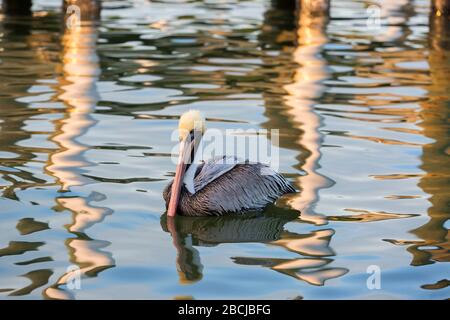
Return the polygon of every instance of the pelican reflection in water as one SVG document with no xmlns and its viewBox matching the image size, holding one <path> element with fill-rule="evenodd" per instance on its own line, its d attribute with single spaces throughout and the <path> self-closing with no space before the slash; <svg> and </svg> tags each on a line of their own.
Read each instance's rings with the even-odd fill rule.
<svg viewBox="0 0 450 320">
<path fill-rule="evenodd" d="M 180 283 L 185 284 L 196 282 L 202 279 L 203 264 L 201 264 L 200 253 L 195 247 L 209 247 L 229 243 L 264 243 L 285 249 L 297 255 L 293 258 L 285 259 L 262 257 L 232 257 L 233 262 L 240 265 L 254 265 L 268 268 L 314 285 L 324 285 L 326 280 L 342 276 L 347 273 L 349 269 L 334 267 L 327 267 L 333 260 L 334 252 L 329 245 L 334 232 L 330 229 L 324 229 L 300 234 L 286 230 L 285 225 L 298 218 L 298 210 L 284 209 L 269 205 L 264 213 L 255 212 L 244 215 L 232 215 L 209 217 L 195 217 L 179 216 L 175 219 L 162 214 L 161 223 L 163 230 L 171 234 L 177 253 L 177 259 L 176 263 Z"/>
</svg>

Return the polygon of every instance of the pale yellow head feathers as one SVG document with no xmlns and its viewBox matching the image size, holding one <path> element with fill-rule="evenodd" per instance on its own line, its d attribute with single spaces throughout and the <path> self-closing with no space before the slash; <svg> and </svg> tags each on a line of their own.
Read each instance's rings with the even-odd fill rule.
<svg viewBox="0 0 450 320">
<path fill-rule="evenodd" d="M 191 131 L 196 130 L 200 131 L 203 135 L 206 127 L 204 117 L 199 110 L 189 110 L 183 114 L 180 118 L 178 127 L 179 129 L 180 140 L 184 139 Z"/>
</svg>

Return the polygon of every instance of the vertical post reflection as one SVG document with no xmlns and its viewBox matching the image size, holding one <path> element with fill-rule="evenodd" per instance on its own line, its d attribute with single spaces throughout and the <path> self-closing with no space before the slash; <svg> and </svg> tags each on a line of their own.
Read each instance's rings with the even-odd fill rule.
<svg viewBox="0 0 450 320">
<path fill-rule="evenodd" d="M 318 194 L 319 190 L 332 184 L 331 180 L 317 172 L 321 155 L 320 149 L 323 138 L 319 130 L 321 123 L 321 117 L 313 109 L 315 100 L 321 96 L 323 89 L 321 82 L 329 76 L 326 67 L 326 62 L 320 54 L 323 46 L 327 41 L 325 30 L 328 22 L 329 8 L 329 0 L 304 0 L 299 2 L 297 13 L 297 47 L 293 54 L 293 59 L 299 66 L 296 70 L 292 83 L 283 87 L 289 93 L 285 98 L 285 104 L 291 108 L 286 112 L 299 127 L 303 131 L 296 142 L 306 151 L 300 156 L 303 162 L 302 168 L 307 174 L 297 179 L 297 184 L 301 187 L 301 191 L 288 202 L 292 207 L 302 212 L 302 219 L 317 224 L 326 224 L 326 218 L 314 212 L 314 207 L 318 200 Z"/>
<path fill-rule="evenodd" d="M 84 184 L 89 180 L 81 175 L 81 168 L 91 165 L 83 156 L 88 147 L 77 140 L 96 124 L 91 114 L 95 109 L 99 97 L 96 86 L 100 72 L 96 50 L 97 34 L 97 26 L 93 23 L 84 21 L 81 25 L 65 29 L 62 39 L 63 50 L 62 65 L 64 78 L 60 80 L 61 93 L 58 98 L 66 104 L 67 108 L 66 118 L 57 121 L 56 134 L 51 137 L 52 141 L 60 147 L 58 151 L 50 156 L 49 165 L 45 168 L 60 182 L 62 191 L 68 191 L 70 187 Z"/>
<path fill-rule="evenodd" d="M 88 197 L 60 198 L 57 200 L 59 205 L 72 212 L 73 222 L 67 226 L 69 231 L 78 236 L 75 238 L 68 238 L 65 242 L 69 255 L 69 261 L 74 265 L 78 266 L 80 277 L 92 277 L 107 269 L 115 266 L 115 261 L 110 252 L 102 250 L 110 245 L 108 241 L 92 239 L 84 233 L 86 230 L 93 225 L 102 221 L 107 215 L 112 214 L 112 210 L 108 208 L 95 206 L 91 202 L 99 202 L 105 199 L 104 195 L 93 192 Z M 44 290 L 44 297 L 51 299 L 70 299 L 74 296 L 70 292 L 59 287 L 67 285 L 67 282 L 73 280 L 73 273 L 69 271 L 62 274 L 54 284 Z"/>
<path fill-rule="evenodd" d="M 59 146 L 59 150 L 51 155 L 46 169 L 57 179 L 62 191 L 69 191 L 71 187 L 87 184 L 90 180 L 82 175 L 82 168 L 91 165 L 84 155 L 89 147 L 78 141 L 97 122 L 92 116 L 99 98 L 96 85 L 100 74 L 99 58 L 96 51 L 96 45 L 98 36 L 99 2 L 92 0 L 65 1 L 63 11 L 71 4 L 78 5 L 81 9 L 80 23 L 65 24 L 64 33 L 62 37 L 62 67 L 63 78 L 59 80 L 61 92 L 58 97 L 66 106 L 66 114 L 64 118 L 56 121 L 56 133 L 50 139 Z M 107 241 L 91 239 L 85 232 L 91 226 L 101 221 L 113 211 L 109 208 L 95 206 L 91 202 L 100 202 L 106 199 L 105 195 L 93 191 L 88 197 L 60 197 L 55 200 L 62 209 L 72 212 L 72 223 L 67 226 L 68 231 L 76 235 L 76 238 L 68 238 L 65 243 L 69 253 L 71 263 L 79 267 L 80 277 L 95 276 L 100 272 L 115 265 L 112 253 L 101 250 L 111 244 Z M 73 277 L 72 270 L 62 274 L 56 282 L 44 291 L 44 297 L 52 299 L 67 299 L 72 297 L 70 292 L 62 288 Z"/>
<path fill-rule="evenodd" d="M 27 170 L 16 170 L 15 168 L 25 166 L 34 161 L 38 153 L 46 154 L 49 150 L 42 146 L 24 147 L 20 145 L 33 139 L 33 133 L 25 129 L 26 123 L 40 112 L 31 108 L 16 98 L 23 95 L 29 84 L 39 79 L 44 79 L 54 71 L 54 62 L 52 58 L 52 51 L 54 47 L 52 32 L 42 32 L 41 25 L 51 25 L 55 23 L 54 17 L 47 15 L 39 17 L 19 17 L 6 14 L 0 17 L 0 92 L 4 93 L 0 97 L 1 110 L 0 115 L 0 151 L 18 155 L 11 159 L 0 158 L 0 192 L 3 197 L 18 200 L 17 190 L 33 187 L 53 186 L 53 182 Z M 24 81 L 23 74 L 34 75 L 29 79 Z M 21 50 L 13 49 L 18 45 L 26 46 Z"/>
<path fill-rule="evenodd" d="M 419 185 L 426 193 L 430 195 L 429 200 L 431 205 L 428 210 L 429 222 L 411 231 L 415 235 L 424 240 L 412 245 L 408 249 L 413 255 L 412 265 L 420 265 L 429 264 L 435 261 L 450 262 L 450 251 L 449 230 L 444 225 L 450 217 L 450 209 L 448 205 L 448 180 L 450 176 L 450 169 L 448 162 L 450 150 L 449 127 L 448 121 L 450 114 L 448 95 L 450 91 L 450 32 L 449 7 L 445 8 L 445 1 L 434 0 L 432 6 L 429 18 L 430 29 L 429 34 L 429 51 L 428 60 L 430 71 L 430 78 L 431 84 L 429 90 L 430 99 L 421 103 L 421 110 L 420 115 L 423 121 L 419 124 L 423 129 L 423 134 L 434 141 L 423 146 L 421 169 L 426 172 L 420 180 Z"/>
</svg>

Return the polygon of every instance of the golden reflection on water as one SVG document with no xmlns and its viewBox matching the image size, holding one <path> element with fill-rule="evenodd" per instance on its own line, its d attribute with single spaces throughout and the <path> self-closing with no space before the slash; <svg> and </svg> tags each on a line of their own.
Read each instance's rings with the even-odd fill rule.
<svg viewBox="0 0 450 320">
<path fill-rule="evenodd" d="M 99 60 L 96 49 L 98 26 L 95 20 L 84 20 L 79 25 L 64 29 L 62 40 L 63 51 L 62 66 L 64 78 L 59 81 L 60 92 L 58 99 L 64 102 L 66 109 L 65 116 L 61 119 L 55 121 L 55 134 L 49 139 L 58 145 L 58 150 L 50 155 L 49 163 L 46 167 L 50 175 L 56 178 L 61 187 L 61 191 L 70 191 L 70 187 L 88 184 L 89 179 L 82 175 L 82 168 L 91 165 L 84 155 L 89 148 L 78 141 L 96 122 L 92 116 L 99 99 L 96 86 L 100 73 Z M 81 277 L 92 277 L 106 269 L 113 267 L 115 263 L 111 253 L 101 250 L 110 245 L 107 241 L 91 239 L 85 234 L 86 230 L 94 224 L 102 222 L 106 216 L 112 214 L 112 209 L 95 206 L 92 202 L 100 202 L 106 198 L 103 194 L 93 192 L 87 197 L 59 197 L 55 199 L 60 210 L 72 212 L 73 222 L 67 226 L 67 230 L 78 238 L 68 238 L 65 243 L 67 247 L 71 263 L 79 267 L 78 271 Z M 56 282 L 44 291 L 44 297 L 51 299 L 65 299 L 72 298 L 72 295 L 59 287 L 66 285 L 68 281 L 73 281 L 74 274 L 72 270 L 60 276 Z"/>
<path fill-rule="evenodd" d="M 287 115 L 291 118 L 293 122 L 302 132 L 297 141 L 301 151 L 302 167 L 306 174 L 298 177 L 296 181 L 302 191 L 288 201 L 289 205 L 301 212 L 301 219 L 321 225 L 326 223 L 326 217 L 314 212 L 314 206 L 318 199 L 318 190 L 333 185 L 331 180 L 317 172 L 321 155 L 320 149 L 323 137 L 319 130 L 321 123 L 321 117 L 313 109 L 317 99 L 321 96 L 323 89 L 322 83 L 328 76 L 326 60 L 321 56 L 322 46 L 328 41 L 325 32 L 328 20 L 329 8 L 329 2 L 325 0 L 311 1 L 301 1 L 297 11 L 297 46 L 293 54 L 293 60 L 300 66 L 296 69 L 293 79 L 293 83 L 283 86 L 288 94 L 285 98 L 285 102 L 288 107 Z"/>
<path fill-rule="evenodd" d="M 450 234 L 445 225 L 449 218 L 450 211 L 448 201 L 448 192 L 447 187 L 450 176 L 449 156 L 448 151 L 450 141 L 448 133 L 450 114 L 448 103 L 448 94 L 450 90 L 450 22 L 446 17 L 438 16 L 430 12 L 430 33 L 428 63 L 430 70 L 429 100 L 420 103 L 421 107 L 419 114 L 421 121 L 419 125 L 422 129 L 422 133 L 433 141 L 423 146 L 421 169 L 425 172 L 420 178 L 418 186 L 424 190 L 429 196 L 428 200 L 431 204 L 428 210 L 429 219 L 427 223 L 409 232 L 423 240 L 413 241 L 388 239 L 391 243 L 408 246 L 407 250 L 412 254 L 411 265 L 418 266 L 440 262 L 450 262 Z"/>
<path fill-rule="evenodd" d="M 46 168 L 52 176 L 56 177 L 61 186 L 61 191 L 68 191 L 70 187 L 85 184 L 88 180 L 80 174 L 82 168 L 90 164 L 82 154 L 89 148 L 76 140 L 97 123 L 92 116 L 99 98 L 96 87 L 100 70 L 96 53 L 97 31 L 97 25 L 84 25 L 67 29 L 62 38 L 63 51 L 62 64 L 64 78 L 60 80 L 59 88 L 63 91 L 57 96 L 67 107 L 65 117 L 56 121 L 55 134 L 50 138 L 58 147 L 58 151 L 50 155 L 49 164 Z"/>
</svg>

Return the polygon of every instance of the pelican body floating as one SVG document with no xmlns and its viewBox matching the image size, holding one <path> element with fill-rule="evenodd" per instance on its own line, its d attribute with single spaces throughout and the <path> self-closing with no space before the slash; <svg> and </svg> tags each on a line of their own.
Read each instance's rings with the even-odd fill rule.
<svg viewBox="0 0 450 320">
<path fill-rule="evenodd" d="M 216 157 L 205 162 L 197 163 L 193 162 L 198 145 L 205 130 L 205 122 L 203 117 L 198 111 L 192 110 L 182 115 L 179 122 L 180 138 L 180 153 L 174 179 L 168 184 L 163 193 L 168 216 L 174 216 L 178 214 L 188 216 L 218 216 L 233 213 L 242 213 L 261 210 L 284 194 L 296 191 L 285 178 L 265 164 L 243 162 L 234 157 Z"/>
</svg>

